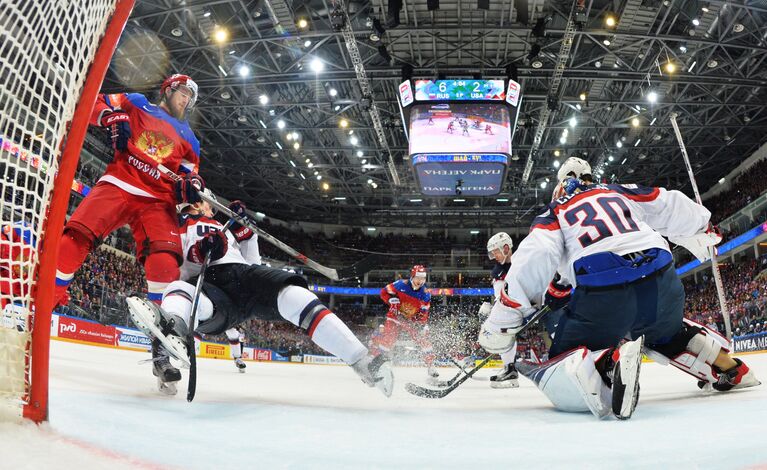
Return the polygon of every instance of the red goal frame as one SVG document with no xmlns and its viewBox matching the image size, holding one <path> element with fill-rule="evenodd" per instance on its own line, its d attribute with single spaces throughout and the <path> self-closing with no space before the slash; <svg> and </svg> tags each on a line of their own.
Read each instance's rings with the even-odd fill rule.
<svg viewBox="0 0 767 470">
<path fill-rule="evenodd" d="M 54 292 L 56 268 L 59 248 L 57 241 L 61 238 L 73 180 L 91 113 L 113 54 L 134 4 L 134 0 L 118 0 L 115 10 L 98 47 L 73 116 L 62 152 L 58 173 L 54 181 L 50 205 L 44 224 L 44 238 L 40 247 L 40 259 L 37 270 L 37 281 L 33 289 L 34 303 L 34 323 L 31 342 L 31 360 L 29 402 L 23 406 L 23 417 L 39 423 L 48 419 L 49 358 L 51 313 L 54 307 Z"/>
</svg>

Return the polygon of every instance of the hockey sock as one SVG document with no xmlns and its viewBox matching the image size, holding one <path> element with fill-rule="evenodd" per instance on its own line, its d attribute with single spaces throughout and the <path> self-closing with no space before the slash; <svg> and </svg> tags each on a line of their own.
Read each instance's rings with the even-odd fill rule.
<svg viewBox="0 0 767 470">
<path fill-rule="evenodd" d="M 516 340 L 510 350 L 500 354 L 504 366 L 515 363 L 516 354 L 517 350 L 517 343 Z"/>
<path fill-rule="evenodd" d="M 279 313 L 287 320 L 305 330 L 313 342 L 329 353 L 341 359 L 348 364 L 354 364 L 367 354 L 367 349 L 338 317 L 323 305 L 315 295 L 303 287 L 295 286 L 287 286 L 279 292 L 277 301 Z"/>
<path fill-rule="evenodd" d="M 176 257 L 172 253 L 166 252 L 155 252 L 148 255 L 144 263 L 146 274 L 148 290 L 147 298 L 152 301 L 159 304 L 162 300 L 163 292 L 170 283 L 178 279 L 180 274 Z"/>
<path fill-rule="evenodd" d="M 242 357 L 242 349 L 240 339 L 240 332 L 235 328 L 231 328 L 225 332 L 230 345 L 230 350 L 232 359 L 236 359 Z"/>
<path fill-rule="evenodd" d="M 60 254 L 57 263 L 56 284 L 57 290 L 61 288 L 66 290 L 74 277 L 75 272 L 80 268 L 88 254 L 92 248 L 92 241 L 80 232 L 73 230 L 65 230 L 60 242 Z"/>
</svg>

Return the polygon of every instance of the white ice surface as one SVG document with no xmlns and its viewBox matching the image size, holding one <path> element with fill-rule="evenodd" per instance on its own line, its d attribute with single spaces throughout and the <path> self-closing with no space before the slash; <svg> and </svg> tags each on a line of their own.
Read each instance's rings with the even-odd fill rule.
<svg viewBox="0 0 767 470">
<path fill-rule="evenodd" d="M 230 467 L 267 469 L 458 468 L 692 468 L 721 469 L 767 467 L 767 446 L 763 429 L 767 423 L 767 385 L 724 394 L 699 392 L 693 380 L 675 369 L 651 363 L 642 366 L 641 399 L 633 418 L 628 421 L 598 421 L 589 414 L 557 413 L 532 383 L 522 378 L 520 389 L 493 390 L 486 381 L 470 380 L 442 400 L 421 399 L 403 390 L 405 381 L 423 382 L 425 369 L 405 368 L 395 370 L 397 384 L 390 400 L 363 385 L 349 367 L 249 362 L 246 374 L 238 374 L 230 361 L 200 359 L 197 397 L 192 404 L 185 402 L 185 381 L 178 396 L 170 398 L 158 395 L 149 364 L 137 364 L 146 354 L 53 341 L 52 345 L 50 423 L 38 429 L 30 425 L 0 425 L 0 469 L 76 468 L 80 469 L 167 468 L 209 469 Z M 767 354 L 742 356 L 761 379 L 767 378 Z M 451 376 L 455 369 L 441 369 L 443 377 Z"/>
</svg>

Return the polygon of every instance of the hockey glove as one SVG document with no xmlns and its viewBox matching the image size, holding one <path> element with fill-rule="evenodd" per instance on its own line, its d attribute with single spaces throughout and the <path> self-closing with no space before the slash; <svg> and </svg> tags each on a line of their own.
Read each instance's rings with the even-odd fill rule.
<svg viewBox="0 0 767 470">
<path fill-rule="evenodd" d="M 701 262 L 703 262 L 710 258 L 709 250 L 722 241 L 722 235 L 718 227 L 710 223 L 705 231 L 689 237 L 669 237 L 669 241 L 677 245 L 683 246 Z"/>
<path fill-rule="evenodd" d="M 480 307 L 478 312 L 479 316 L 484 318 L 488 316 L 492 310 L 493 304 L 489 302 L 483 302 Z"/>
<path fill-rule="evenodd" d="M 210 253 L 212 262 L 221 258 L 226 254 L 228 247 L 228 242 L 226 236 L 222 231 L 217 230 L 208 233 L 206 236 L 197 241 L 190 249 L 187 255 L 187 260 L 196 264 L 202 264 L 207 253 Z"/>
<path fill-rule="evenodd" d="M 191 173 L 183 176 L 180 180 L 176 182 L 176 195 L 177 203 L 181 204 L 185 203 L 194 204 L 202 200 L 199 194 L 205 187 L 204 180 L 197 174 Z"/>
<path fill-rule="evenodd" d="M 110 128 L 112 142 L 115 149 L 123 151 L 127 149 L 128 141 L 131 135 L 130 122 L 129 116 L 126 112 L 119 111 L 107 112 L 101 117 L 100 123 L 101 127 L 106 127 Z"/>
<path fill-rule="evenodd" d="M 235 219 L 231 225 L 230 229 L 236 240 L 240 242 L 247 240 L 253 237 L 254 233 L 252 229 L 239 223 Z M 230 203 L 229 208 L 235 214 L 250 221 L 249 217 L 248 217 L 245 204 L 238 200 L 236 200 Z"/>
<path fill-rule="evenodd" d="M 548 306 L 553 311 L 561 309 L 569 303 L 571 298 L 572 288 L 570 285 L 562 284 L 559 283 L 560 278 L 558 274 L 550 283 L 544 297 L 544 305 Z"/>
</svg>

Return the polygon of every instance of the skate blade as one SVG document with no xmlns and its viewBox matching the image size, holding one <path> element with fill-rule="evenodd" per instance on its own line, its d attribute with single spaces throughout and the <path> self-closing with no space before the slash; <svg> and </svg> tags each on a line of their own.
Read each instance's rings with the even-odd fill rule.
<svg viewBox="0 0 767 470">
<path fill-rule="evenodd" d="M 178 393 L 176 382 L 162 382 L 158 377 L 157 381 L 158 391 L 164 395 L 169 396 L 174 396 Z"/>
<path fill-rule="evenodd" d="M 389 362 L 384 362 L 379 368 L 375 375 L 376 381 L 374 386 L 380 390 L 386 397 L 390 397 L 393 391 L 394 379 L 392 370 Z"/>
<path fill-rule="evenodd" d="M 492 380 L 490 383 L 490 387 L 494 389 L 500 389 L 519 388 L 519 384 L 518 381 L 506 380 L 508 381 L 493 382 Z"/>
<path fill-rule="evenodd" d="M 186 349 L 181 350 L 180 345 L 176 342 L 171 341 L 168 337 L 163 334 L 154 322 L 153 307 L 147 304 L 147 301 L 138 297 L 128 297 L 126 299 L 131 317 L 135 325 L 150 337 L 158 339 L 175 360 L 179 361 L 182 368 L 190 368 L 190 363 Z"/>
</svg>

